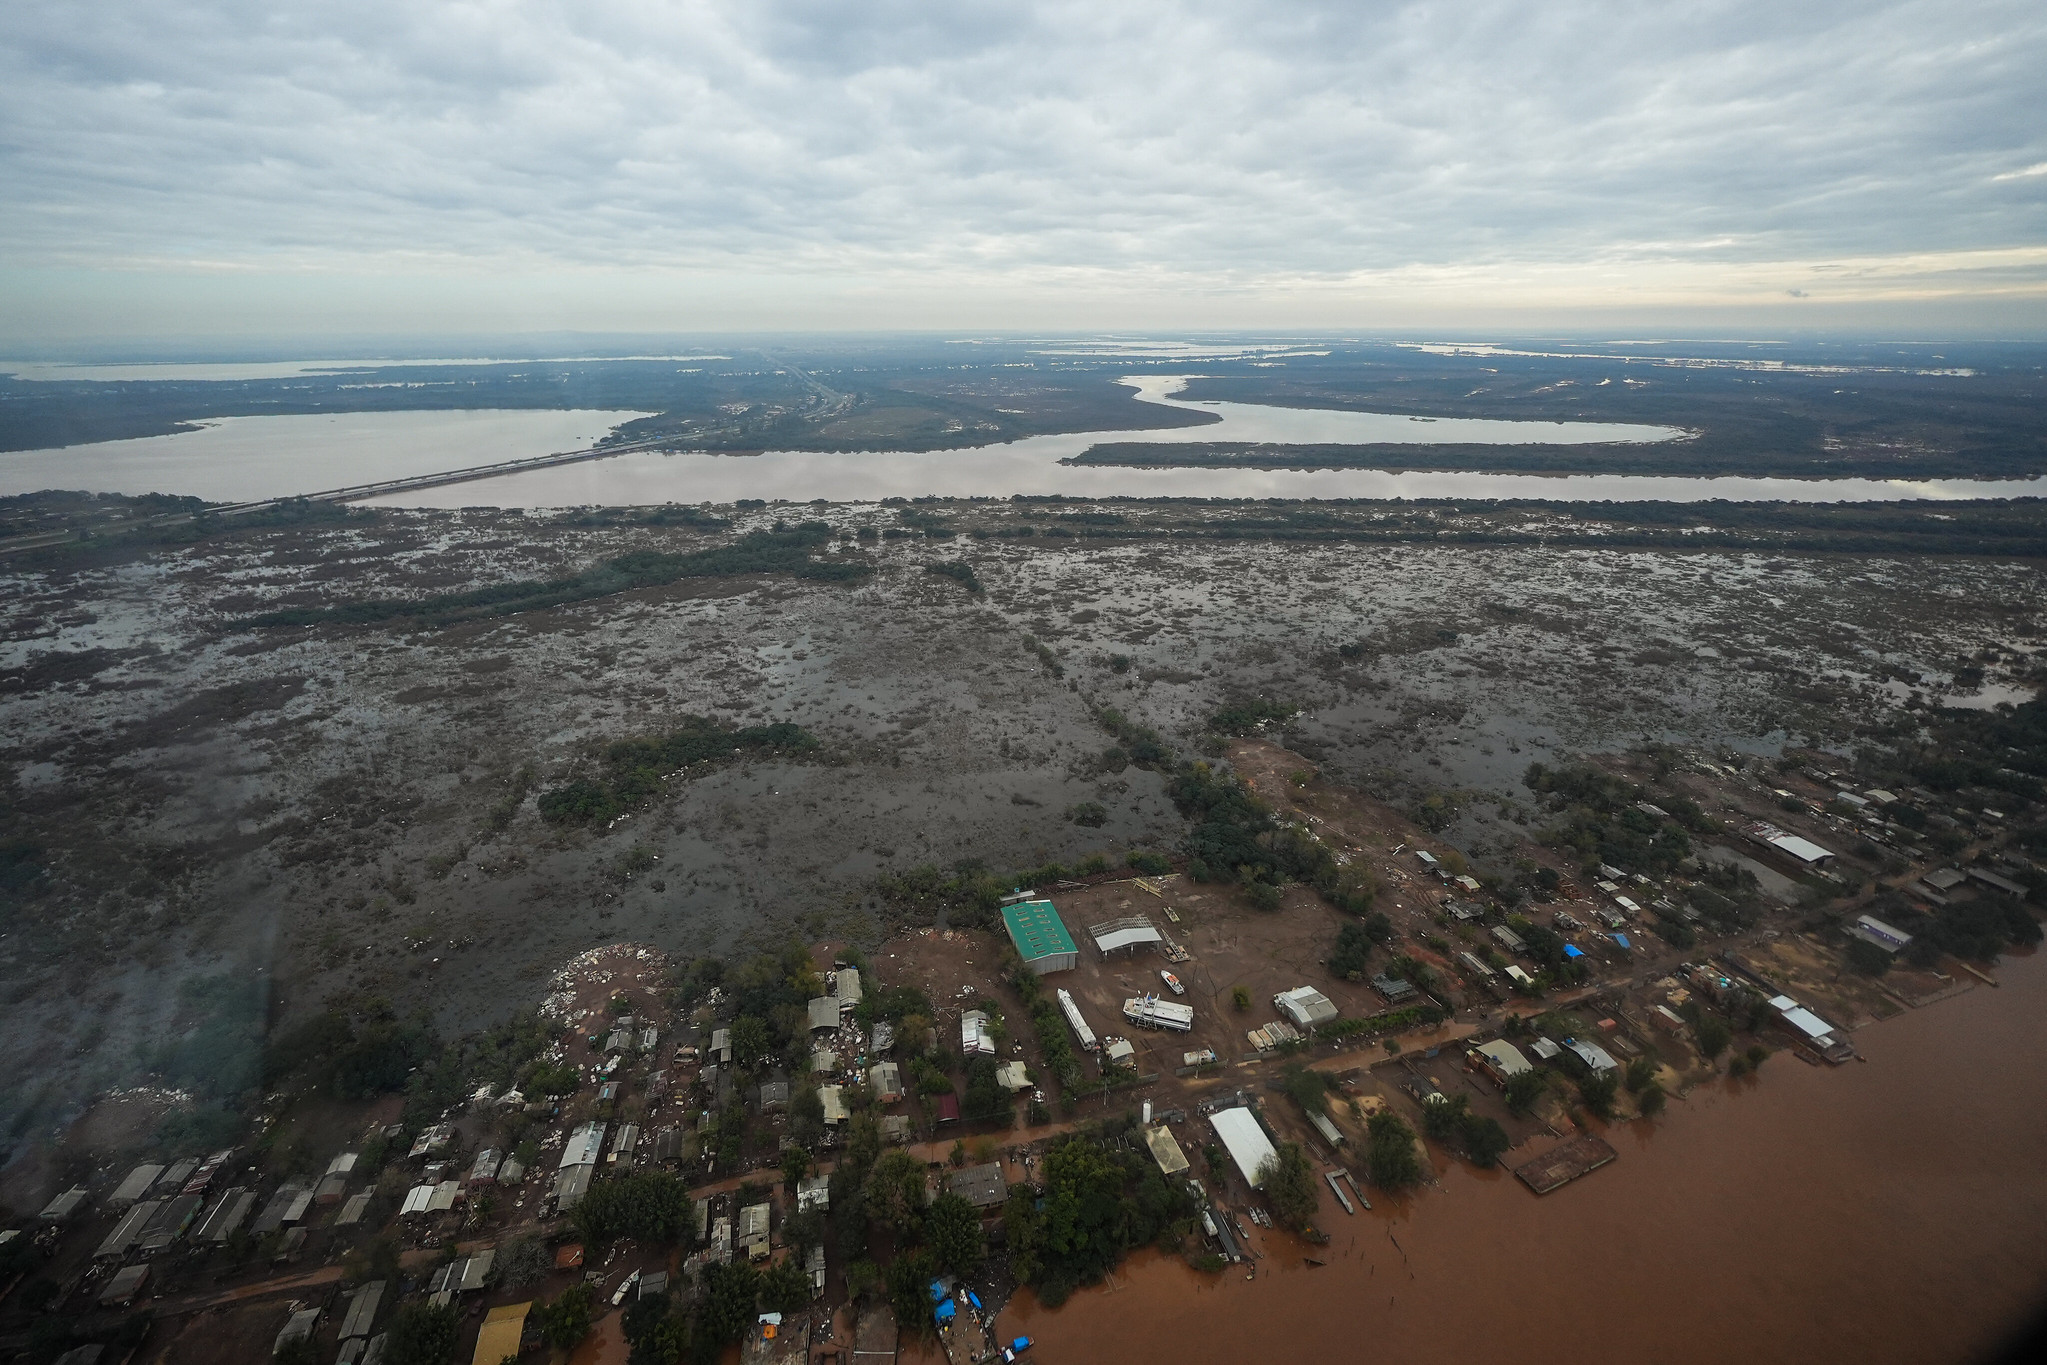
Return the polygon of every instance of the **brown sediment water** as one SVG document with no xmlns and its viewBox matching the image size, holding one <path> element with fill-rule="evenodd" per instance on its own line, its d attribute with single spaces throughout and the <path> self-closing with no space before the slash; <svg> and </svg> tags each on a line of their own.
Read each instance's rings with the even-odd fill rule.
<svg viewBox="0 0 2047 1365">
<path fill-rule="evenodd" d="M 1084 1290 L 1054 1311 L 1023 1291 L 1002 1314 L 1003 1336 L 1031 1335 L 1040 1365 L 1119 1359 L 1241 1363 L 1272 1358 L 1599 1362 L 1786 1361 L 1928 1362 L 1972 1359 L 1994 1347 L 2035 1309 L 2047 1285 L 2047 954 L 2004 962 L 2000 989 L 1982 988 L 1856 1033 L 1866 1063 L 1819 1069 L 1778 1053 L 1756 1078 L 1700 1086 L 1657 1121 L 1607 1130 L 1619 1160 L 1541 1199 L 1506 1173 L 1437 1161 L 1440 1184 L 1405 1198 L 1371 1192 L 1375 1210 L 1348 1218 L 1325 1193 L 1320 1223 L 1333 1240 L 1321 1250 L 1268 1232 L 1254 1280 L 1239 1265 L 1213 1277 L 1151 1252 L 1127 1261 L 1108 1286 Z"/>
<path fill-rule="evenodd" d="M 568 1365 L 625 1365 L 629 1355 L 629 1347 L 623 1337 L 622 1312 L 617 1309 L 605 1312 L 593 1322 L 590 1334 L 577 1346 L 569 1357 Z M 737 1358 L 736 1350 L 727 1354 Z"/>
</svg>

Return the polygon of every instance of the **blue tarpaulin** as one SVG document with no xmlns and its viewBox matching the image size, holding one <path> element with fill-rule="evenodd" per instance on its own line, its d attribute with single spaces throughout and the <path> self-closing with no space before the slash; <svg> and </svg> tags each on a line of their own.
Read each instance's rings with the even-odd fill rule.
<svg viewBox="0 0 2047 1365">
<path fill-rule="evenodd" d="M 949 1298 L 938 1305 L 934 1312 L 935 1321 L 942 1323 L 949 1321 L 955 1316 L 956 1307 L 953 1301 Z"/>
<path fill-rule="evenodd" d="M 1566 944 L 1563 950 L 1567 958 L 1578 958 L 1584 955 L 1582 951 L 1574 945 Z"/>
<path fill-rule="evenodd" d="M 1632 947 L 1629 941 L 1624 934 L 1616 933 L 1613 936 L 1614 942 L 1623 949 L 1628 949 Z"/>
</svg>

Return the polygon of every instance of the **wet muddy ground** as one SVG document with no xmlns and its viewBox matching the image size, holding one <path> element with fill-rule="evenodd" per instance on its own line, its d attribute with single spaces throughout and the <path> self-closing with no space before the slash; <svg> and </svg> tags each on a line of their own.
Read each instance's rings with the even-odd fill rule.
<svg viewBox="0 0 2047 1365">
<path fill-rule="evenodd" d="M 1114 705 L 1191 752 L 1216 706 L 1258 694 L 1305 707 L 1288 740 L 1327 772 L 1405 806 L 1440 792 L 1457 815 L 1444 836 L 1470 851 L 1519 838 L 1500 822 L 1528 762 L 1664 738 L 1761 751 L 1793 739 L 1828 747 L 1901 704 L 1906 674 L 1931 693 L 1988 650 L 1989 687 L 2020 687 L 2043 637 L 2041 572 L 2034 562 L 1507 547 L 893 539 L 831 551 L 872 557 L 878 572 L 853 587 L 772 577 L 700 580 L 444 629 L 329 626 L 253 632 L 232 623 L 267 607 L 460 589 L 567 570 L 632 549 L 696 550 L 732 533 L 478 512 L 385 512 L 371 525 L 251 531 L 93 568 L 0 567 L 0 735 L 17 864 L 45 869 L 11 900 L 0 955 L 10 1045 L 0 1081 L 18 1141 L 138 1072 L 138 1048 L 181 1017 L 180 982 L 227 970 L 265 973 L 285 1014 L 374 993 L 464 1030 L 534 1001 L 555 964 L 588 946 L 632 939 L 683 957 L 796 933 L 873 941 L 883 929 L 866 887 L 879 870 L 977 857 L 998 868 L 1178 842 L 1182 827 L 1151 772 L 1107 769 L 1094 706 Z M 793 720 L 824 742 L 811 758 L 730 765 L 691 777 L 606 831 L 557 827 L 538 818 L 532 793 L 589 770 L 603 740 L 661 731 L 689 712 L 738 723 Z M 896 508 L 804 508 L 840 528 L 901 526 Z M 987 591 L 976 596 L 926 564 L 966 557 Z M 1099 828 L 1067 818 L 1084 801 L 1104 808 Z M 738 513 L 740 528 L 765 524 L 787 508 Z"/>
</svg>

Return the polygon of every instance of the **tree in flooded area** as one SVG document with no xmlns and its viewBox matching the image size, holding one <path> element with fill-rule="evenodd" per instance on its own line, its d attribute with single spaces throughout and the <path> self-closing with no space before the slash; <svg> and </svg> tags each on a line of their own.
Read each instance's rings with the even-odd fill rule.
<svg viewBox="0 0 2047 1365">
<path fill-rule="evenodd" d="M 933 1257 L 943 1272 L 963 1276 L 978 1268 L 985 1254 L 979 1214 L 969 1202 L 957 1194 L 948 1192 L 936 1197 L 926 1212 L 925 1239 Z"/>
<path fill-rule="evenodd" d="M 534 1311 L 535 1329 L 546 1344 L 559 1350 L 571 1350 L 587 1336 L 590 1330 L 592 1310 L 595 1304 L 595 1292 L 587 1282 L 570 1286 L 551 1302 L 539 1305 Z"/>
<path fill-rule="evenodd" d="M 401 1306 L 388 1328 L 383 1359 L 394 1365 L 449 1365 L 454 1355 L 459 1320 L 453 1307 L 432 1305 L 424 1300 L 414 1300 Z"/>
<path fill-rule="evenodd" d="M 1312 1228 L 1318 1205 L 1315 1175 L 1300 1143 L 1282 1142 L 1258 1169 L 1259 1183 L 1272 1205 L 1274 1215 L 1281 1224 L 1296 1232 L 1306 1232 Z"/>
<path fill-rule="evenodd" d="M 1511 1146 L 1499 1121 L 1471 1112 L 1468 1096 L 1461 1095 L 1432 1101 L 1423 1105 L 1424 1128 L 1429 1137 L 1459 1149 L 1478 1166 L 1489 1167 Z"/>
<path fill-rule="evenodd" d="M 1616 1070 L 1608 1069 L 1589 1074 L 1579 1081 L 1577 1087 L 1581 1101 L 1589 1112 L 1602 1119 L 1611 1119 L 1619 1086 L 1620 1076 Z"/>
<path fill-rule="evenodd" d="M 869 1217 L 890 1227 L 900 1239 L 907 1239 L 922 1230 L 926 1195 L 926 1178 L 924 1164 L 905 1150 L 895 1149 L 885 1153 L 876 1160 L 864 1186 L 865 1208 Z"/>
<path fill-rule="evenodd" d="M 1544 1073 L 1531 1068 L 1508 1077 L 1504 1090 L 1506 1101 L 1510 1112 L 1518 1116 L 1525 1116 L 1531 1112 L 1535 1105 L 1548 1090 L 1548 1081 Z"/>
<path fill-rule="evenodd" d="M 1382 1188 L 1397 1189 L 1419 1183 L 1423 1174 L 1420 1160 L 1415 1151 L 1415 1135 L 1407 1123 L 1391 1110 L 1382 1110 L 1371 1116 L 1367 1123 L 1368 1139 L 1366 1167 L 1370 1179 Z"/>
<path fill-rule="evenodd" d="M 697 1365 L 713 1365 L 729 1347 L 740 1342 L 756 1319 L 761 1277 L 748 1262 L 740 1261 L 725 1265 L 709 1265 L 703 1271 L 703 1291 L 698 1302 L 690 1346 L 690 1359 Z"/>
<path fill-rule="evenodd" d="M 928 1337 L 935 1331 L 933 1308 L 927 1287 L 937 1274 L 937 1263 L 928 1251 L 919 1249 L 898 1256 L 886 1266 L 884 1276 L 890 1304 L 894 1312 L 898 1330 L 907 1336 Z"/>
</svg>

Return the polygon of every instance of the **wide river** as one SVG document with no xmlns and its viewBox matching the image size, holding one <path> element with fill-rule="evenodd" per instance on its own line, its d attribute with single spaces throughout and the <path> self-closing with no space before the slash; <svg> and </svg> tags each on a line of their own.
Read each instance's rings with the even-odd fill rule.
<svg viewBox="0 0 2047 1365">
<path fill-rule="evenodd" d="M 910 453 L 631 454 L 403 493 L 372 500 L 389 506 L 575 506 L 766 499 L 868 501 L 894 496 L 999 496 L 1060 493 L 1079 496 L 1261 498 L 1472 498 L 1856 501 L 2034 495 L 2047 490 L 2047 481 L 1716 478 L 1646 475 L 1545 475 L 1369 470 L 1147 469 L 1063 465 L 1099 442 L 1384 443 L 1434 444 L 1576 444 L 1623 441 L 1655 445 L 1684 435 L 1675 428 L 1605 423 L 1442 419 L 1232 403 L 1192 403 L 1173 396 L 1187 376 L 1145 375 L 1125 379 L 1145 402 L 1215 417 L 1208 425 L 1031 437 L 1004 444 Z M 52 488 L 179 493 L 231 501 L 283 496 L 586 448 L 614 426 L 639 414 L 619 411 L 401 411 L 213 419 L 194 432 L 0 455 L 0 495 Z M 1671 445 L 1672 462 L 1683 460 L 1683 444 Z"/>
<path fill-rule="evenodd" d="M 1754 1079 L 1703 1086 L 1656 1121 L 1609 1129 L 1620 1160 L 1544 1198 L 1507 1175 L 1439 1161 L 1440 1184 L 1407 1198 L 1373 1197 L 1374 1210 L 1347 1217 L 1322 1191 L 1326 1250 L 1271 1233 L 1253 1281 L 1240 1268 L 1212 1277 L 1150 1252 L 1128 1262 L 1110 1286 L 1082 1291 L 1054 1312 L 1022 1292 L 1001 1317 L 1003 1336 L 1031 1335 L 1043 1365 L 1124 1360 L 1227 1365 L 1264 1360 L 1450 1362 L 1909 1362 L 1913 1365 L 1976 1359 L 2038 1305 L 2047 1286 L 2047 1006 L 2047 955 L 2002 963 L 2002 989 L 1981 988 L 1855 1033 L 1868 1064 L 1816 1070 L 1781 1052 Z M 1326 1260 L 1326 1269 L 1306 1266 L 1303 1251 Z"/>
<path fill-rule="evenodd" d="M 1685 434 L 1677 428 L 1603 423 L 1445 419 L 1430 421 L 1396 415 L 1230 403 L 1195 403 L 1174 398 L 1188 375 L 1126 376 L 1141 401 L 1214 415 L 1221 420 L 1201 426 L 1029 437 L 1002 444 L 915 453 L 829 453 L 774 451 L 745 456 L 634 454 L 372 499 L 390 506 L 573 506 L 768 499 L 870 501 L 893 496 L 1002 496 L 1053 493 L 1082 496 L 1262 498 L 1503 498 L 1696 501 L 1709 500 L 1878 501 L 1901 499 L 2023 496 L 2047 489 L 2042 480 L 1815 480 L 1602 475 L 1556 476 L 1365 470 L 1159 469 L 1062 465 L 1100 442 L 1380 443 L 1569 444 L 1671 441 Z"/>
<path fill-rule="evenodd" d="M 630 411 L 576 410 L 445 410 L 208 418 L 194 431 L 49 449 L 0 453 L 0 495 L 58 489 L 137 494 L 154 492 L 198 496 L 211 501 L 240 502 L 293 495 L 560 452 L 587 449 L 620 424 L 644 414 Z"/>
</svg>

